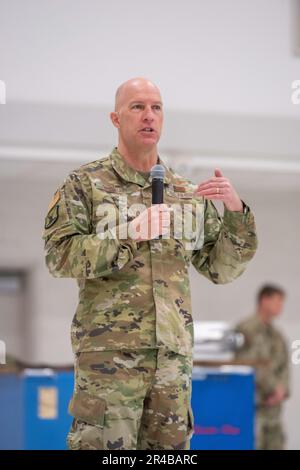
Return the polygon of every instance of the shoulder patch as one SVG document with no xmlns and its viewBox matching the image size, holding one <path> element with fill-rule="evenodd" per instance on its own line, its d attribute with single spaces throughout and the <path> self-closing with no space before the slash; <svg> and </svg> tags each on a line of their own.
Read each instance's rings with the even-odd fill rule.
<svg viewBox="0 0 300 470">
<path fill-rule="evenodd" d="M 52 208 L 56 205 L 60 198 L 60 192 L 61 191 L 57 190 L 54 195 L 49 204 L 48 208 L 48 212 L 51 211 Z"/>
<path fill-rule="evenodd" d="M 45 229 L 49 229 L 57 220 L 59 215 L 59 206 L 57 205 L 51 208 L 54 209 L 49 211 L 46 217 L 44 227 Z"/>
</svg>

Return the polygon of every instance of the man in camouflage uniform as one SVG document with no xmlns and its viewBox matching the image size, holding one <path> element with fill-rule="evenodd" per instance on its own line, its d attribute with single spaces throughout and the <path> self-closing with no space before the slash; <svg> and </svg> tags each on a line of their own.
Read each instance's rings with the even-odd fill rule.
<svg viewBox="0 0 300 470">
<path fill-rule="evenodd" d="M 191 262 L 199 272 L 215 284 L 229 283 L 241 275 L 256 251 L 257 242 L 254 218 L 250 209 L 239 197 L 229 180 L 216 169 L 215 176 L 197 186 L 170 170 L 157 154 L 157 145 L 162 129 L 163 115 L 160 91 L 151 81 L 137 77 L 124 83 L 117 89 L 115 109 L 110 116 L 114 126 L 118 128 L 119 141 L 108 156 L 85 165 L 70 173 L 51 201 L 46 218 L 44 235 L 47 267 L 54 277 L 76 277 L 79 288 L 79 303 L 71 328 L 72 344 L 75 355 L 75 387 L 69 410 L 74 419 L 68 438 L 69 449 L 189 449 L 189 441 L 193 433 L 193 413 L 190 405 L 192 364 L 193 332 L 188 267 Z M 164 190 L 164 204 L 151 205 L 152 192 L 149 171 L 157 162 L 165 167 Z M 174 203 L 180 209 L 187 205 L 187 217 L 192 223 L 191 230 L 182 236 L 170 213 Z M 220 217 L 211 199 L 218 199 L 224 202 L 224 218 Z M 195 222 L 198 209 L 202 217 L 202 228 L 196 227 Z M 119 220 L 113 219 L 115 209 Z"/>
<path fill-rule="evenodd" d="M 286 342 L 281 332 L 273 326 L 272 322 L 282 311 L 285 294 L 281 288 L 270 285 L 264 285 L 258 293 L 257 302 L 257 310 L 255 314 L 237 325 L 237 330 L 244 335 L 245 341 L 244 345 L 236 354 L 237 359 L 242 360 L 253 361 L 256 371 L 256 448 L 263 450 L 279 450 L 284 448 L 285 437 L 281 421 L 282 403 L 289 395 L 289 358 Z"/>
</svg>

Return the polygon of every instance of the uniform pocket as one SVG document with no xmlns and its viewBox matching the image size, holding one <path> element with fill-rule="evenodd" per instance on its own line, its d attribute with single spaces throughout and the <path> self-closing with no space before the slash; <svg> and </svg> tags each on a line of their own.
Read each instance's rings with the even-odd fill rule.
<svg viewBox="0 0 300 470">
<path fill-rule="evenodd" d="M 73 424 L 67 439 L 69 448 L 71 449 L 86 450 L 101 450 L 104 448 L 103 439 L 104 422 L 106 407 L 106 402 L 104 399 L 94 396 L 82 391 L 76 391 L 69 404 L 69 412 L 74 418 Z"/>
</svg>

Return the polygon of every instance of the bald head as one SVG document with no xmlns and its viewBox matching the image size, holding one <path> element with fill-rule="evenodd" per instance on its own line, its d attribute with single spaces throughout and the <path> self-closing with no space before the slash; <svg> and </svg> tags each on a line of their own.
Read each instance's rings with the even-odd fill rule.
<svg viewBox="0 0 300 470">
<path fill-rule="evenodd" d="M 120 85 L 116 91 L 115 100 L 115 110 L 110 113 L 110 117 L 113 124 L 118 130 L 119 141 L 118 148 L 125 153 L 146 152 L 153 152 L 153 159 L 155 162 L 156 146 L 160 138 L 163 122 L 163 105 L 159 88 L 151 81 L 143 77 L 137 77 L 128 80 Z"/>
<path fill-rule="evenodd" d="M 115 111 L 119 111 L 123 104 L 132 96 L 140 92 L 149 91 L 156 91 L 160 98 L 160 91 L 158 87 L 154 83 L 147 79 L 143 77 L 137 77 L 128 80 L 122 83 L 117 89 L 115 96 Z"/>
</svg>

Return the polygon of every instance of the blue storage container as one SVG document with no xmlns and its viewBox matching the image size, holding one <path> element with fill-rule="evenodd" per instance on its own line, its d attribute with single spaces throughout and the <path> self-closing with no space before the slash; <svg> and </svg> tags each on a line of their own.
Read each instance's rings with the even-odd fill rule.
<svg viewBox="0 0 300 470">
<path fill-rule="evenodd" d="M 0 419 L 1 423 L 0 430 L 0 449 L 23 449 L 27 450 L 66 449 L 66 437 L 71 424 L 72 418 L 67 412 L 68 404 L 73 392 L 74 375 L 73 371 L 61 372 L 56 372 L 50 369 L 37 370 L 33 369 L 25 369 L 21 375 L 6 374 L 0 375 Z"/>
<path fill-rule="evenodd" d="M 57 372 L 50 369 L 27 369 L 20 375 L 0 375 L 0 449 L 66 449 L 66 438 L 73 418 L 68 414 L 68 404 L 73 392 L 73 386 L 74 380 L 73 371 Z M 195 424 L 194 435 L 191 441 L 191 450 L 214 449 L 254 449 L 254 378 L 252 369 L 248 367 L 232 366 L 211 369 L 195 367 L 193 371 L 192 386 L 192 405 Z"/>
<path fill-rule="evenodd" d="M 253 368 L 241 366 L 223 366 L 218 368 L 206 368 L 194 367 L 192 382 L 192 405 L 194 416 L 194 435 L 191 441 L 191 449 L 196 450 L 252 450 L 254 446 L 254 424 L 255 402 L 255 386 Z"/>
</svg>

